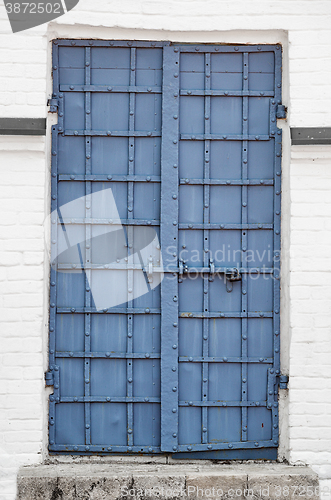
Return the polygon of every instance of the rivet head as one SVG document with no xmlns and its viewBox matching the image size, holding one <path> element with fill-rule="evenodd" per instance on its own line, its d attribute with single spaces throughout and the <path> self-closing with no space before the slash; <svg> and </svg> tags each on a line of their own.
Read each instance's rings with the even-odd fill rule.
<svg viewBox="0 0 331 500">
<path fill-rule="evenodd" d="M 132 434 L 132 429 L 128 429 L 128 434 Z"/>
<path fill-rule="evenodd" d="M 107 450 L 110 451 L 112 450 L 112 447 L 108 447 Z"/>
<path fill-rule="evenodd" d="M 176 93 L 178 92 L 174 93 L 174 97 L 178 97 L 178 93 Z"/>
<path fill-rule="evenodd" d="M 174 73 L 174 77 L 177 78 L 178 78 L 178 73 Z"/>
<path fill-rule="evenodd" d="M 234 47 L 234 50 L 237 51 L 240 49 L 238 47 Z"/>
<path fill-rule="evenodd" d="M 128 382 L 131 383 L 132 383 L 132 378 L 128 378 Z"/>
<path fill-rule="evenodd" d="M 212 445 L 208 445 L 207 447 L 208 449 L 212 449 Z"/>
<path fill-rule="evenodd" d="M 177 345 L 175 344 L 171 347 L 175 350 L 177 349 Z"/>
<path fill-rule="evenodd" d="M 176 121 L 178 119 L 178 115 L 174 115 L 173 119 L 174 118 Z"/>
<path fill-rule="evenodd" d="M 171 197 L 175 200 L 177 199 L 177 195 L 175 194 Z"/>
<path fill-rule="evenodd" d="M 172 410 L 172 413 L 176 413 L 177 411 L 176 407 L 175 409 L 174 407 Z"/>
<path fill-rule="evenodd" d="M 128 451 L 132 451 L 132 447 L 130 445 L 128 448 Z"/>
<path fill-rule="evenodd" d="M 233 444 L 231 442 L 228 446 L 229 448 L 233 448 Z"/>
<path fill-rule="evenodd" d="M 178 325 L 178 323 L 176 322 L 172 324 L 174 325 L 172 326 L 177 327 Z"/>
<path fill-rule="evenodd" d="M 173 450 L 176 451 L 177 450 L 177 446 L 173 446 Z"/>
<path fill-rule="evenodd" d="M 176 370 L 176 367 L 172 367 L 172 371 L 175 372 L 176 372 L 177 368 Z"/>
<path fill-rule="evenodd" d="M 189 361 L 192 362 L 193 361 L 193 357 L 189 357 Z"/>
<path fill-rule="evenodd" d="M 74 86 L 72 85 L 71 84 L 69 88 L 71 89 L 69 90 L 74 90 Z"/>
<path fill-rule="evenodd" d="M 189 401 L 188 404 L 189 406 L 193 406 L 193 402 L 191 401 Z"/>
<path fill-rule="evenodd" d="M 192 446 L 188 446 L 187 449 L 189 451 L 193 450 L 192 449 Z"/>
<path fill-rule="evenodd" d="M 173 387 L 172 390 L 174 392 L 178 391 L 177 390 L 177 387 Z"/>
<path fill-rule="evenodd" d="M 112 91 L 112 87 L 110 85 L 108 88 L 108 91 Z"/>
<path fill-rule="evenodd" d="M 175 53 L 179 52 L 178 51 L 178 47 L 175 47 L 174 50 Z"/>
</svg>

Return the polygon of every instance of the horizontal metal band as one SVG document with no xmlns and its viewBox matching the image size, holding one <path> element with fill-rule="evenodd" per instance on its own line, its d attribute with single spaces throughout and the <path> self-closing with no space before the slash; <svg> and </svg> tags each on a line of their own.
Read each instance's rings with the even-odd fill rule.
<svg viewBox="0 0 331 500">
<path fill-rule="evenodd" d="M 198 267 L 192 266 L 194 267 L 187 267 L 182 271 L 183 275 L 192 273 L 193 274 L 197 273 L 206 274 L 228 274 L 226 275 L 234 274 L 238 272 L 241 274 L 273 274 L 275 268 L 259 268 L 255 267 L 249 268 L 239 268 L 215 267 L 212 271 L 210 267 Z M 175 268 L 169 267 L 164 268 L 164 272 L 181 272 L 180 268 L 174 267 Z"/>
<path fill-rule="evenodd" d="M 23 135 L 46 136 L 46 118 L 0 118 L 0 135 Z"/>
<path fill-rule="evenodd" d="M 109 454 L 109 452 L 131 454 L 154 454 L 161 453 L 160 447 L 150 446 L 137 446 L 103 445 L 60 445 L 50 444 L 48 448 L 50 452 L 68 454 L 68 452 L 75 455 L 75 452 L 80 455 L 89 455 L 93 453 L 98 453 L 98 455 Z"/>
<path fill-rule="evenodd" d="M 63 218 L 58 224 L 73 225 L 80 224 L 87 225 L 110 225 L 117 226 L 115 225 L 122 226 L 144 226 L 148 225 L 153 226 L 160 226 L 160 220 L 154 220 L 132 219 L 109 219 L 87 218 Z"/>
<path fill-rule="evenodd" d="M 179 318 L 197 318 L 201 319 L 208 318 L 257 318 L 268 317 L 273 318 L 273 312 L 215 312 L 179 312 Z"/>
<path fill-rule="evenodd" d="M 179 223 L 179 229 L 195 229 L 214 230 L 218 229 L 231 230 L 241 230 L 245 229 L 249 230 L 268 229 L 273 229 L 273 224 L 214 224 L 192 223 Z"/>
<path fill-rule="evenodd" d="M 90 269 L 94 270 L 117 271 L 126 271 L 135 270 L 140 271 L 144 268 L 139 264 L 100 264 L 84 263 L 83 265 L 79 264 L 58 264 L 57 267 L 58 270 L 70 270 L 74 269 L 79 270 L 85 270 Z M 154 267 L 153 265 L 152 273 L 163 273 L 164 269 L 161 267 Z M 146 268 L 149 266 L 146 264 Z"/>
<path fill-rule="evenodd" d="M 281 45 L 256 45 L 252 46 L 248 45 L 213 45 L 195 44 L 181 45 L 177 44 L 173 44 L 174 46 L 178 45 L 178 49 L 182 52 L 187 53 L 189 52 L 194 53 L 199 52 L 206 53 L 204 52 L 211 53 L 217 52 L 222 53 L 234 53 L 238 52 L 242 53 L 259 52 L 268 52 L 277 50 L 281 50 Z"/>
<path fill-rule="evenodd" d="M 274 447 L 278 446 L 278 441 L 241 441 L 239 442 L 214 442 L 211 444 L 201 444 L 183 445 L 179 445 L 175 451 L 200 451 L 224 449 L 236 449 L 259 448 Z"/>
<path fill-rule="evenodd" d="M 81 92 L 104 93 L 140 93 L 161 94 L 162 92 L 162 87 L 144 86 L 117 86 L 95 85 L 76 85 L 60 85 L 60 92 Z"/>
<path fill-rule="evenodd" d="M 240 186 L 249 185 L 273 185 L 275 180 L 271 179 L 252 179 L 248 180 L 234 179 L 200 179 L 186 178 L 182 178 L 178 180 L 180 184 L 188 185 L 236 185 Z"/>
<path fill-rule="evenodd" d="M 179 356 L 179 362 L 208 363 L 264 363 L 273 364 L 273 358 L 243 357 L 215 357 L 197 356 L 189 357 Z"/>
<path fill-rule="evenodd" d="M 123 41 L 110 40 L 112 41 L 100 40 L 84 40 L 74 39 L 76 40 L 68 39 L 53 40 L 54 45 L 65 46 L 90 47 L 126 47 L 133 48 L 137 47 L 150 48 L 161 48 L 165 46 L 169 46 L 171 42 L 145 41 L 133 41 L 129 40 Z"/>
<path fill-rule="evenodd" d="M 225 401 L 215 400 L 213 401 L 179 401 L 179 406 L 184 407 L 190 406 L 195 407 L 260 407 L 258 406 L 264 407 L 268 406 L 266 401 Z"/>
<path fill-rule="evenodd" d="M 83 314 L 130 314 L 161 314 L 161 310 L 156 308 L 115 308 L 99 310 L 93 308 L 83 307 L 69 308 L 59 307 L 55 310 L 59 314 L 68 314 L 72 313 Z"/>
<path fill-rule="evenodd" d="M 64 136 L 81 136 L 104 137 L 110 137 L 108 136 L 117 137 L 161 137 L 161 131 L 113 131 L 91 130 L 64 130 L 60 127 L 58 127 L 58 132 L 64 134 Z"/>
<path fill-rule="evenodd" d="M 58 176 L 58 181 L 77 181 L 100 182 L 139 182 L 160 183 L 161 181 L 161 176 L 125 175 L 103 175 L 99 174 L 95 175 L 90 175 L 62 174 Z"/>
<path fill-rule="evenodd" d="M 90 351 L 82 352 L 84 351 L 78 352 L 67 352 L 55 351 L 55 358 L 96 358 L 119 359 L 160 359 L 161 355 L 160 353 L 147 352 L 145 353 L 137 353 L 115 352 L 88 352 Z"/>
<path fill-rule="evenodd" d="M 136 403 L 160 403 L 162 399 L 154 397 L 118 397 L 106 396 L 102 397 L 98 396 L 80 396 L 82 397 L 76 396 L 78 397 L 61 397 L 57 403 L 71 403 L 75 402 L 80 403 Z"/>
<path fill-rule="evenodd" d="M 232 134 L 228 135 L 214 134 L 198 134 L 194 135 L 188 134 L 181 134 L 180 137 L 181 140 L 195 140 L 199 141 L 214 140 L 221 141 L 225 140 L 234 141 L 266 141 L 270 140 L 273 136 L 265 135 L 244 135 L 240 134 L 236 135 Z"/>
<path fill-rule="evenodd" d="M 185 96 L 189 95 L 196 96 L 213 96 L 236 97 L 260 97 L 262 96 L 271 97 L 275 96 L 273 91 L 243 91 L 238 90 L 234 91 L 214 90 L 188 90 L 182 89 L 180 91 L 180 95 Z M 218 71 L 217 74 L 221 74 Z M 211 76 L 213 73 L 211 71 Z"/>
<path fill-rule="evenodd" d="M 320 127 L 322 128 L 317 127 L 313 128 L 308 127 L 306 128 L 291 128 L 291 141 L 292 145 L 312 145 L 316 144 L 325 145 L 331 144 L 331 127 Z"/>
</svg>

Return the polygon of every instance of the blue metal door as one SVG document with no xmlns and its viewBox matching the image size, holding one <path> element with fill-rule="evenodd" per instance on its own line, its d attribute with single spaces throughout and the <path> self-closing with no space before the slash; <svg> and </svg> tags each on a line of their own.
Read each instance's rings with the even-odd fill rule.
<svg viewBox="0 0 331 500">
<path fill-rule="evenodd" d="M 50 368 L 46 382 L 55 387 L 50 399 L 49 450 L 56 453 L 172 453 L 175 457 L 246 458 L 276 458 L 278 442 L 278 386 L 280 382 L 279 327 L 280 188 L 281 132 L 276 123 L 277 108 L 281 103 L 281 46 L 198 46 L 148 42 L 60 41 L 54 42 L 53 59 L 54 92 L 50 111 L 58 111 L 58 124 L 52 128 L 52 254 L 50 308 Z"/>
</svg>

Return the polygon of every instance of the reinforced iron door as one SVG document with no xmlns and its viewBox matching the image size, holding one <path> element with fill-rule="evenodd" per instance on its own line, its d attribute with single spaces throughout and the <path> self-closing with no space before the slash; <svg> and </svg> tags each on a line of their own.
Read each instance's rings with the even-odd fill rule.
<svg viewBox="0 0 331 500">
<path fill-rule="evenodd" d="M 279 304 L 281 129 L 277 128 L 276 118 L 281 116 L 281 46 L 173 45 L 169 43 L 55 40 L 53 52 L 54 95 L 50 103 L 52 112 L 58 111 L 58 124 L 53 127 L 52 158 L 52 250 L 50 316 L 50 369 L 45 379 L 55 387 L 50 397 L 49 450 L 55 453 L 172 453 L 174 457 L 229 458 L 277 458 L 278 441 L 278 387 L 287 383 L 280 373 Z"/>
</svg>

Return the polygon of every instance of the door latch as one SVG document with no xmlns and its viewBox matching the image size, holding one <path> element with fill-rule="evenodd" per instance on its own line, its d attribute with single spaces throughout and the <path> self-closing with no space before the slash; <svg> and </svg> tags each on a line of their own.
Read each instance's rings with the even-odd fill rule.
<svg viewBox="0 0 331 500">
<path fill-rule="evenodd" d="M 147 273 L 148 283 L 152 283 L 153 281 L 153 259 L 151 255 L 148 260 L 148 268 Z"/>
<path fill-rule="evenodd" d="M 241 279 L 241 276 L 238 268 L 233 268 L 235 269 L 230 269 L 225 273 L 226 283 L 226 289 L 228 293 L 232 292 L 233 288 L 233 282 L 242 280 Z"/>
</svg>

